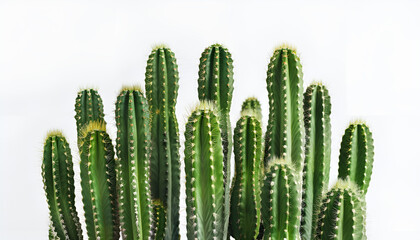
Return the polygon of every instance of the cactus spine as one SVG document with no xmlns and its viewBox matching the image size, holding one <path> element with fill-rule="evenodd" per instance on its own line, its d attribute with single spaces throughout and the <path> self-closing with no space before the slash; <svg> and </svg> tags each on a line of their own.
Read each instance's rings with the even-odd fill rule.
<svg viewBox="0 0 420 240">
<path fill-rule="evenodd" d="M 366 193 L 370 182 L 372 172 L 374 152 L 372 133 L 370 132 L 369 127 L 364 123 L 360 122 L 356 122 L 351 124 L 346 130 L 342 140 L 339 159 L 339 172 L 338 177 L 342 179 L 351 178 L 349 179 L 358 185 L 358 186 L 364 194 Z"/>
<path fill-rule="evenodd" d="M 230 178 L 230 163 L 232 148 L 232 139 L 230 117 L 230 112 L 233 89 L 233 67 L 231 55 L 228 49 L 219 44 L 214 44 L 204 50 L 200 59 L 199 70 L 198 91 L 199 99 L 202 101 L 212 101 L 217 106 L 219 113 L 221 133 L 223 146 L 224 162 L 224 178 L 225 192 L 224 197 L 225 205 L 229 207 Z M 223 216 L 225 224 L 224 229 L 224 239 L 227 238 L 230 207 L 224 208 Z"/>
<path fill-rule="evenodd" d="M 236 239 L 255 239 L 259 232 L 261 210 L 261 170 L 263 169 L 262 152 L 262 133 L 261 124 L 259 120 L 261 116 L 257 110 L 247 108 L 241 112 L 242 116 L 238 121 L 234 133 L 235 174 L 232 185 L 231 194 L 231 206 L 229 225 L 229 233 Z M 254 100 L 259 104 L 258 100 Z"/>
<path fill-rule="evenodd" d="M 174 54 L 168 47 L 158 46 L 152 50 L 147 63 L 146 74 L 146 93 L 149 104 L 151 119 L 151 128 L 152 132 L 151 137 L 152 144 L 151 165 L 151 191 L 152 199 L 161 201 L 166 210 L 166 221 L 165 239 L 179 239 L 179 205 L 180 183 L 180 173 L 179 136 L 178 125 L 175 112 L 175 108 L 178 92 L 178 79 L 179 81 L 178 69 Z"/>
<path fill-rule="evenodd" d="M 304 118 L 306 133 L 305 161 L 303 171 L 303 188 L 301 232 L 302 239 L 308 240 L 312 239 L 317 218 L 316 211 L 321 197 L 328 189 L 330 165 L 331 143 L 331 129 L 330 118 L 331 108 L 330 97 L 326 88 L 320 82 L 309 85 L 304 95 Z"/>
<path fill-rule="evenodd" d="M 270 111 L 266 135 L 265 154 L 265 164 L 267 165 L 269 159 L 276 157 L 284 158 L 292 162 L 298 172 L 302 169 L 303 163 L 304 136 L 303 113 L 302 104 L 303 106 L 303 90 L 302 69 L 299 58 L 295 50 L 287 46 L 283 46 L 275 50 L 268 67 L 267 76 L 267 87 L 269 99 Z"/>
<path fill-rule="evenodd" d="M 140 88 L 136 87 L 130 88 L 123 88 L 117 100 L 116 107 L 116 121 L 118 130 L 117 135 L 117 154 L 118 158 L 117 167 L 117 180 L 119 188 L 119 204 L 122 233 L 124 239 L 141 239 L 145 240 L 149 238 L 152 211 L 151 207 L 150 184 L 150 142 L 151 136 L 148 104 Z"/>
<path fill-rule="evenodd" d="M 219 120 L 216 112 L 218 108 L 207 102 L 202 102 L 191 114 L 186 125 L 185 138 L 185 156 L 186 190 L 187 222 L 187 235 L 188 239 L 194 239 L 205 240 L 209 239 L 222 240 L 226 234 L 224 231 L 225 221 L 223 214 L 229 205 L 225 205 L 225 194 L 223 158 L 223 150 Z"/>
<path fill-rule="evenodd" d="M 74 188 L 74 176 L 71 152 L 66 139 L 59 131 L 51 131 L 48 135 L 45 141 L 44 146 L 42 169 L 42 173 L 45 191 L 50 212 L 50 218 L 51 222 L 49 234 L 49 239 L 82 239 L 82 234 L 81 225 L 76 211 L 74 199 L 75 197 Z"/>
<path fill-rule="evenodd" d="M 262 214 L 264 230 L 264 239 L 300 239 L 299 229 L 301 208 L 301 187 L 299 181 L 299 176 L 294 169 L 293 164 L 285 160 L 281 160 L 274 158 L 269 164 L 267 168 L 264 180 L 264 184 L 262 194 Z"/>
<path fill-rule="evenodd" d="M 82 194 L 86 221 L 87 231 L 89 239 L 93 239 L 114 240 L 119 239 L 119 221 L 117 200 L 115 162 L 113 146 L 111 140 L 105 130 L 105 125 L 100 122 L 91 122 L 86 127 L 84 131 L 84 136 L 82 142 L 82 147 L 80 153 L 81 161 L 80 165 L 81 175 Z"/>
<path fill-rule="evenodd" d="M 356 240 L 363 240 L 367 239 L 365 231 L 365 225 L 366 221 L 365 216 L 365 201 L 363 195 L 351 181 L 347 180 L 345 181 L 339 180 L 335 186 L 326 194 L 322 201 L 322 205 L 320 207 L 316 232 L 316 239 L 327 240 L 339 240 L 343 239 Z"/>
<path fill-rule="evenodd" d="M 76 99 L 75 108 L 76 113 L 75 117 L 77 126 L 78 140 L 79 149 L 80 148 L 83 130 L 88 123 L 92 121 L 100 121 L 105 123 L 104 118 L 103 104 L 100 96 L 96 90 L 92 89 L 84 89 L 79 92 Z"/>
</svg>

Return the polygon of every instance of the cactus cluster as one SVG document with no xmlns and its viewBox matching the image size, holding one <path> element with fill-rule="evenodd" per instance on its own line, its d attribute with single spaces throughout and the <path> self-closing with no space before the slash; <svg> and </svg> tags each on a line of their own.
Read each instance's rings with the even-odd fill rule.
<svg viewBox="0 0 420 240">
<path fill-rule="evenodd" d="M 214 44 L 204 50 L 200 59 L 198 78 L 198 105 L 191 113 L 186 123 L 184 149 L 187 238 L 203 240 L 252 239 L 337 239 L 366 239 L 366 208 L 365 197 L 371 178 L 374 154 L 372 133 L 363 121 L 352 122 L 344 134 L 340 148 L 338 182 L 329 190 L 331 151 L 331 102 L 328 90 L 322 83 L 316 82 L 303 89 L 303 74 L 299 56 L 294 48 L 284 45 L 276 48 L 269 64 L 266 81 L 270 108 L 265 136 L 262 129 L 264 125 L 260 101 L 252 96 L 243 102 L 240 117 L 232 134 L 230 118 L 233 90 L 233 60 L 227 48 L 219 44 Z M 153 48 L 147 62 L 144 91 L 138 86 L 123 87 L 116 99 L 115 116 L 117 135 L 114 146 L 106 130 L 102 100 L 96 89 L 83 89 L 78 93 L 75 105 L 83 206 L 88 239 L 116 240 L 120 238 L 132 240 L 160 239 L 180 239 L 180 142 L 176 109 L 179 75 L 174 53 L 166 46 L 160 45 Z M 45 140 L 42 167 L 43 182 L 50 214 L 49 239 L 83 239 L 81 224 L 75 206 L 75 191 L 73 165 L 70 146 L 61 132 L 51 131 Z M 234 155 L 234 177 L 230 176 L 232 147 Z"/>
</svg>

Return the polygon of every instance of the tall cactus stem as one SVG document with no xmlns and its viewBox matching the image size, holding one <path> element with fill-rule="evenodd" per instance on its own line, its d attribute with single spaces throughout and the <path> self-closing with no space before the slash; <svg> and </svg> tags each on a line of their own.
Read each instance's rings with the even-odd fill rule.
<svg viewBox="0 0 420 240">
<path fill-rule="evenodd" d="M 75 206 L 75 196 L 74 175 L 71 151 L 67 141 L 60 131 L 51 131 L 47 136 L 44 145 L 44 149 L 42 167 L 42 174 L 45 192 L 50 213 L 50 218 L 51 222 L 49 234 L 49 239 L 82 239 L 82 230 Z"/>
<path fill-rule="evenodd" d="M 123 239 L 140 239 L 144 240 L 149 239 L 152 213 L 150 186 L 150 145 L 151 135 L 148 105 L 142 91 L 139 87 L 130 87 L 122 89 L 117 99 L 116 106 L 117 141 L 117 179 L 119 194 L 119 201 L 120 219 Z"/>
<path fill-rule="evenodd" d="M 305 159 L 303 170 L 303 186 L 301 230 L 302 239 L 307 240 L 312 239 L 317 218 L 316 214 L 317 206 L 322 196 L 328 189 L 330 165 L 331 143 L 331 127 L 330 120 L 331 108 L 330 97 L 325 86 L 320 83 L 312 83 L 307 89 L 304 95 L 304 120 L 306 132 Z"/>
<path fill-rule="evenodd" d="M 178 124 L 175 112 L 175 107 L 177 99 L 179 74 L 174 53 L 168 48 L 164 46 L 157 46 L 152 51 L 147 62 L 146 75 L 146 93 L 150 111 L 151 119 L 151 140 L 152 144 L 151 159 L 151 193 L 152 199 L 161 201 L 166 210 L 166 221 L 165 239 L 179 239 L 179 205 L 180 183 L 180 174 L 179 135 Z"/>
</svg>

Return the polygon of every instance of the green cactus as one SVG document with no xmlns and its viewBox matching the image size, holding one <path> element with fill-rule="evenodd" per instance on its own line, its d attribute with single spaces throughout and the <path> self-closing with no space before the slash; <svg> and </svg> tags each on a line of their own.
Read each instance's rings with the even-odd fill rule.
<svg viewBox="0 0 420 240">
<path fill-rule="evenodd" d="M 233 67 L 231 55 L 228 49 L 219 44 L 214 44 L 204 50 L 200 58 L 198 86 L 198 96 L 201 101 L 212 101 L 217 106 L 219 113 L 221 133 L 222 137 L 224 160 L 224 174 L 225 196 L 225 205 L 229 206 L 229 191 L 231 175 L 230 170 L 230 163 L 232 148 L 232 138 L 230 118 L 230 112 L 233 89 Z M 225 208 L 223 214 L 224 221 L 226 224 L 224 227 L 225 239 L 227 238 L 229 217 L 229 208 Z"/>
<path fill-rule="evenodd" d="M 262 215 L 264 230 L 264 239 L 300 239 L 299 229 L 301 208 L 301 185 L 299 181 L 299 174 L 295 171 L 292 163 L 287 160 L 274 158 L 267 166 L 262 193 Z"/>
<path fill-rule="evenodd" d="M 220 240 L 224 239 L 227 234 L 224 227 L 226 223 L 223 214 L 229 206 L 225 204 L 225 195 L 224 174 L 226 174 L 223 169 L 223 149 L 217 107 L 208 102 L 201 102 L 197 108 L 192 113 L 188 120 L 185 133 L 185 155 L 186 189 L 187 223 L 187 235 L 188 239 L 193 239 L 206 240 L 211 239 Z"/>
<path fill-rule="evenodd" d="M 166 215 L 166 210 L 161 201 L 155 199 L 152 203 L 153 207 L 152 226 L 151 231 L 151 235 L 150 239 L 155 239 L 160 240 L 158 239 L 163 239 L 165 235 Z"/>
<path fill-rule="evenodd" d="M 263 151 L 262 146 L 262 132 L 260 120 L 260 115 L 257 110 L 251 110 L 254 108 L 247 108 L 241 112 L 242 116 L 237 123 L 234 134 L 235 173 L 231 191 L 231 198 L 229 228 L 230 234 L 236 239 L 255 239 L 259 233 L 261 209 L 261 177 L 263 166 L 262 155 Z M 256 102 L 259 106 L 259 101 L 255 99 Z"/>
<path fill-rule="evenodd" d="M 118 131 L 117 134 L 117 147 L 116 145 L 118 159 L 117 166 L 117 181 L 119 188 L 119 199 L 120 219 L 123 239 L 149 239 L 152 212 L 150 186 L 150 143 L 151 135 L 149 113 L 147 101 L 139 87 L 122 88 L 116 103 L 116 122 Z"/>
<path fill-rule="evenodd" d="M 325 195 L 320 206 L 316 231 L 316 239 L 324 240 L 363 240 L 367 239 L 365 231 L 366 227 L 365 226 L 366 221 L 365 212 L 365 202 L 362 191 L 361 193 L 355 184 L 348 180 L 338 180 L 337 184 Z"/>
<path fill-rule="evenodd" d="M 88 238 L 93 239 L 114 240 L 119 239 L 119 227 L 118 202 L 116 184 L 116 177 L 114 153 L 112 142 L 105 130 L 105 123 L 95 121 L 90 123 L 85 127 L 82 142 L 80 154 L 81 161 L 80 165 L 82 193 L 86 223 Z"/>
<path fill-rule="evenodd" d="M 292 162 L 298 173 L 302 169 L 303 163 L 304 143 L 303 104 L 303 90 L 302 69 L 299 58 L 295 50 L 286 46 L 281 46 L 275 50 L 268 67 L 267 76 L 267 87 L 269 99 L 270 111 L 266 135 L 265 152 L 265 164 L 267 165 L 269 159 L 276 157 L 284 158 Z"/>
<path fill-rule="evenodd" d="M 257 98 L 253 97 L 248 97 L 243 103 L 241 108 L 241 112 L 246 112 L 249 110 L 253 111 L 255 115 L 255 116 L 260 123 L 262 122 L 262 114 L 261 105 Z"/>
<path fill-rule="evenodd" d="M 78 140 L 78 145 L 80 149 L 83 130 L 89 122 L 94 121 L 103 121 L 101 122 L 106 123 L 104 120 L 104 113 L 102 100 L 96 89 L 84 89 L 79 91 L 76 99 L 75 108 L 76 113 L 75 117 L 77 126 Z"/>
<path fill-rule="evenodd" d="M 302 206 L 301 233 L 302 239 L 308 240 L 312 239 L 313 233 L 317 218 L 316 214 L 317 206 L 323 193 L 325 193 L 328 189 L 330 166 L 331 142 L 331 127 L 330 120 L 331 108 L 330 97 L 326 88 L 320 82 L 309 85 L 304 95 L 304 118 L 306 133 L 305 163 L 303 170 L 303 189 Z"/>
<path fill-rule="evenodd" d="M 179 146 L 180 148 L 178 125 L 175 110 L 178 92 L 178 69 L 174 53 L 168 48 L 164 46 L 157 46 L 152 51 L 147 62 L 146 75 L 146 93 L 150 111 L 151 119 L 151 141 L 152 145 L 151 158 L 151 191 L 152 199 L 161 201 L 166 210 L 166 221 L 165 239 L 179 239 L 179 205 L 180 183 L 180 163 Z"/>
<path fill-rule="evenodd" d="M 50 218 L 51 222 L 49 234 L 49 239 L 82 239 L 82 233 L 81 226 L 75 206 L 75 196 L 74 175 L 71 151 L 67 141 L 60 131 L 51 131 L 47 136 L 44 144 L 44 148 L 42 168 L 42 173 L 44 188 L 46 194 L 48 206 L 50 211 Z"/>
<path fill-rule="evenodd" d="M 368 126 L 362 122 L 358 121 L 351 124 L 346 130 L 342 140 L 339 159 L 339 172 L 338 177 L 342 179 L 351 178 L 349 179 L 358 185 L 358 186 L 364 194 L 366 193 L 370 182 L 372 172 L 374 153 L 373 138 Z"/>
</svg>

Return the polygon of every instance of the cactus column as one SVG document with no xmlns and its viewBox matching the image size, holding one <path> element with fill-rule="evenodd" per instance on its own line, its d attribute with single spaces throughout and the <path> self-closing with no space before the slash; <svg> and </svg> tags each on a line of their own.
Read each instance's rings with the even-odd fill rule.
<svg viewBox="0 0 420 240">
<path fill-rule="evenodd" d="M 226 191 L 224 195 L 225 205 L 229 206 L 230 170 L 230 163 L 232 148 L 232 139 L 230 117 L 229 118 L 233 89 L 233 61 L 229 52 L 228 49 L 219 44 L 215 44 L 205 49 L 201 56 L 199 68 L 198 91 L 199 99 L 202 101 L 213 101 L 217 106 L 220 116 L 220 122 L 222 141 L 223 139 L 224 169 L 224 182 Z M 226 223 L 224 232 L 227 233 L 229 217 L 229 208 L 225 208 L 226 212 L 223 213 L 225 223 Z M 223 237 L 226 239 L 227 235 Z"/>
<path fill-rule="evenodd" d="M 179 205 L 180 183 L 180 166 L 179 143 L 179 136 L 178 125 L 175 112 L 175 108 L 178 92 L 178 69 L 174 54 L 169 48 L 162 46 L 158 46 L 152 50 L 147 63 L 146 74 L 146 93 L 150 111 L 151 119 L 151 140 L 152 144 L 151 161 L 151 191 L 152 199 L 161 201 L 166 213 L 166 222 L 165 239 L 179 239 Z"/>
<path fill-rule="evenodd" d="M 303 163 L 304 136 L 303 113 L 303 90 L 302 69 L 299 58 L 295 50 L 287 46 L 283 46 L 275 50 L 268 67 L 267 76 L 267 87 L 269 99 L 270 111 L 266 135 L 265 154 L 265 165 L 272 157 L 280 157 L 292 162 L 298 172 L 302 169 Z"/>
<path fill-rule="evenodd" d="M 91 122 L 85 127 L 82 143 L 82 147 L 80 153 L 81 161 L 80 165 L 81 175 L 82 194 L 87 228 L 88 239 L 115 240 L 119 239 L 119 222 L 117 197 L 115 163 L 113 146 L 111 140 L 105 130 L 105 125 L 100 122 Z"/>
<path fill-rule="evenodd" d="M 45 191 L 50 212 L 50 216 L 51 224 L 49 234 L 51 239 L 83 239 L 82 234 L 81 225 L 76 211 L 74 199 L 75 197 L 74 188 L 74 176 L 71 152 L 68 144 L 61 132 L 54 131 L 49 133 L 45 141 L 42 168 L 42 173 Z"/>
<path fill-rule="evenodd" d="M 261 124 L 259 120 L 261 116 L 258 110 L 246 109 L 241 112 L 242 116 L 238 121 L 235 129 L 234 136 L 235 170 L 235 174 L 231 191 L 231 206 L 229 225 L 229 232 L 235 239 L 252 240 L 256 239 L 259 232 L 261 210 L 261 175 L 263 167 L 262 154 L 262 133 Z"/>
<path fill-rule="evenodd" d="M 148 104 L 140 88 L 136 87 L 130 88 L 123 88 L 117 100 L 116 107 L 116 121 L 118 130 L 117 135 L 117 154 L 118 158 L 117 167 L 117 180 L 119 187 L 119 203 L 122 234 L 124 239 L 140 239 L 144 240 L 149 239 L 152 209 L 151 207 L 150 184 L 150 141 L 151 137 Z"/>
<path fill-rule="evenodd" d="M 302 211 L 301 233 L 302 239 L 309 240 L 313 238 L 313 232 L 316 221 L 316 212 L 321 197 L 328 189 L 330 165 L 331 141 L 331 129 L 330 118 L 331 108 L 330 97 L 326 88 L 320 82 L 309 85 L 304 95 L 304 112 L 306 135 L 305 162 L 303 170 L 303 188 Z"/>
<path fill-rule="evenodd" d="M 225 205 L 225 191 L 223 165 L 223 150 L 220 127 L 216 107 L 211 104 L 203 101 L 190 116 L 186 125 L 185 138 L 185 156 L 186 190 L 187 222 L 187 237 L 191 240 L 195 239 L 204 240 L 212 239 L 217 240 L 225 239 L 226 234 L 224 226 L 226 225 L 223 214 L 230 205 Z"/>
</svg>

